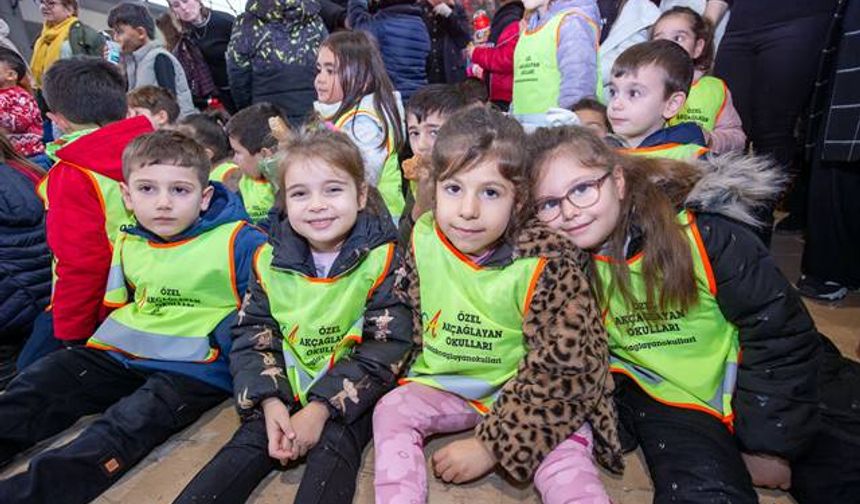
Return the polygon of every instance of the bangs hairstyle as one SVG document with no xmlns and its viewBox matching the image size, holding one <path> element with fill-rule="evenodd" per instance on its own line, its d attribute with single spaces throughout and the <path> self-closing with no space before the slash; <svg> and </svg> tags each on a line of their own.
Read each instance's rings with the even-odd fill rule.
<svg viewBox="0 0 860 504">
<path fill-rule="evenodd" d="M 431 84 L 421 88 L 412 95 L 406 106 L 406 113 L 414 116 L 420 124 L 431 114 L 438 114 L 446 118 L 468 106 L 472 103 L 458 86 L 447 84 Z"/>
<path fill-rule="evenodd" d="M 162 111 L 166 112 L 170 124 L 174 123 L 178 118 L 180 111 L 175 95 L 168 89 L 152 85 L 147 85 L 127 92 L 127 99 L 128 107 L 144 108 L 155 114 Z"/>
<path fill-rule="evenodd" d="M 618 78 L 628 75 L 636 75 L 641 68 L 652 65 L 662 70 L 664 74 L 664 98 L 668 99 L 674 92 L 681 92 L 688 94 L 692 83 L 694 71 L 693 63 L 690 57 L 684 49 L 674 42 L 667 40 L 652 40 L 631 46 L 619 55 L 612 68 L 611 74 L 613 78 Z"/>
<path fill-rule="evenodd" d="M 635 226 L 641 229 L 643 237 L 643 277 L 649 306 L 688 308 L 698 300 L 692 254 L 684 227 L 677 220 L 678 209 L 693 186 L 701 177 L 701 170 L 687 163 L 667 159 L 626 156 L 614 150 L 587 128 L 575 126 L 556 128 L 539 128 L 529 139 L 529 156 L 532 161 L 529 209 L 533 213 L 535 200 L 534 192 L 541 175 L 541 169 L 548 161 L 562 157 L 575 160 L 585 167 L 610 171 L 620 169 L 625 182 L 625 196 L 622 200 L 619 221 L 607 241 L 603 255 L 610 256 L 611 280 L 606 292 L 618 291 L 626 302 L 631 305 L 635 302 L 631 288 L 629 267 L 625 255 L 625 250 L 631 229 Z M 595 283 L 597 296 L 602 299 L 603 287 L 592 260 L 589 266 L 590 279 Z"/>
<path fill-rule="evenodd" d="M 325 39 L 320 46 L 328 48 L 335 55 L 336 69 L 343 94 L 343 99 L 339 108 L 334 115 L 335 119 L 356 108 L 364 96 L 373 93 L 373 105 L 376 115 L 383 120 L 384 135 L 379 147 L 386 147 L 388 136 L 393 134 L 395 146 L 393 151 L 398 152 L 403 145 L 404 135 L 400 126 L 403 122 L 394 94 L 395 90 L 386 70 L 380 51 L 375 41 L 365 31 L 338 31 Z M 394 132 L 389 131 L 393 126 Z"/>
<path fill-rule="evenodd" d="M 51 111 L 63 115 L 67 120 L 80 125 L 95 124 L 101 126 L 126 118 L 127 113 L 126 82 L 116 65 L 106 61 L 100 57 L 86 56 L 76 56 L 69 58 L 61 59 L 50 66 L 43 79 L 42 93 Z"/>
<path fill-rule="evenodd" d="M 213 161 L 219 161 L 228 158 L 231 154 L 229 142 L 227 135 L 218 119 L 204 113 L 196 113 L 187 116 L 179 121 L 178 125 L 180 130 L 192 137 L 205 148 L 211 149 L 213 155 Z"/>
<path fill-rule="evenodd" d="M 433 149 L 431 169 L 431 178 L 436 183 L 448 179 L 461 172 L 469 170 L 484 162 L 494 162 L 502 176 L 513 184 L 515 191 L 515 209 L 506 233 L 508 238 L 513 236 L 526 216 L 527 191 L 522 190 L 527 182 L 527 160 L 525 145 L 526 136 L 522 127 L 517 121 L 490 106 L 473 106 L 459 112 L 450 117 L 440 129 Z"/>
<path fill-rule="evenodd" d="M 700 39 L 704 41 L 702 52 L 693 62 L 695 68 L 704 72 L 709 72 L 713 64 L 715 51 L 714 45 L 713 28 L 710 22 L 693 9 L 683 6 L 675 6 L 668 10 L 663 12 L 651 28 L 651 35 L 653 38 L 654 27 L 662 20 L 672 16 L 677 16 L 685 18 L 689 23 L 691 31 L 696 40 Z"/>
<path fill-rule="evenodd" d="M 126 182 L 133 171 L 143 167 L 159 164 L 179 166 L 193 170 L 203 189 L 209 185 L 209 177 L 211 165 L 204 148 L 197 142 L 189 136 L 181 132 L 173 130 L 158 130 L 158 131 L 136 137 L 124 150 L 122 157 L 122 166 L 123 176 Z"/>
<path fill-rule="evenodd" d="M 134 29 L 139 28 L 144 28 L 149 39 L 155 39 L 155 22 L 152 16 L 144 5 L 133 3 L 120 3 L 109 10 L 107 21 L 108 26 L 113 30 L 117 30 L 120 25 L 126 25 Z"/>
<path fill-rule="evenodd" d="M 279 141 L 273 136 L 269 126 L 269 119 L 275 117 L 280 118 L 286 122 L 287 118 L 283 111 L 273 104 L 266 102 L 261 102 L 242 109 L 230 118 L 226 125 L 226 133 L 246 149 L 253 155 L 257 154 L 264 148 L 275 149 Z"/>
</svg>

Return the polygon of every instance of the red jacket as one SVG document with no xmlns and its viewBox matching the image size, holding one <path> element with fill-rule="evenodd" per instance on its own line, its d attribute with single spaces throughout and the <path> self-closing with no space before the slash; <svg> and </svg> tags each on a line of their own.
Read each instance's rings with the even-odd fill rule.
<svg viewBox="0 0 860 504">
<path fill-rule="evenodd" d="M 92 180 L 80 168 L 85 168 L 118 181 L 122 181 L 121 158 L 123 150 L 130 141 L 139 135 L 153 131 L 152 125 L 147 118 L 140 116 L 110 124 L 80 138 L 57 151 L 58 161 L 49 173 L 47 183 L 47 196 L 49 207 L 46 220 L 48 244 L 55 257 L 57 274 L 52 301 L 54 336 L 61 340 L 82 340 L 90 337 L 99 323 L 107 316 L 107 310 L 102 303 L 113 251 L 105 229 L 105 215 L 99 193 Z"/>
<path fill-rule="evenodd" d="M 471 61 L 483 69 L 489 80 L 489 97 L 491 101 L 501 101 L 510 103 L 512 99 L 514 51 L 519 37 L 520 23 L 512 22 L 501 33 L 498 44 L 493 47 L 477 47 L 473 50 Z"/>
</svg>

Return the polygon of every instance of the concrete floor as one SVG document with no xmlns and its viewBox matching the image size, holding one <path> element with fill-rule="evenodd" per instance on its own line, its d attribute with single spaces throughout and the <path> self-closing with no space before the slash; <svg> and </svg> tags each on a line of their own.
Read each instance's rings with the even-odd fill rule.
<svg viewBox="0 0 860 504">
<path fill-rule="evenodd" d="M 94 502 L 98 504 L 141 503 L 169 503 L 193 476 L 229 438 L 239 422 L 229 402 L 225 402 L 153 452 L 117 484 Z M 460 486 L 445 485 L 430 477 L 430 502 L 444 504 L 486 504 L 540 503 L 532 487 L 514 487 L 498 474 L 492 474 L 476 482 Z M 845 354 L 856 358 L 855 349 L 860 338 L 860 294 L 852 293 L 839 304 L 830 305 L 808 302 L 807 305 L 821 332 L 830 336 Z M 651 482 L 637 452 L 627 456 L 627 471 L 622 479 L 604 474 L 604 480 L 615 504 L 642 504 L 651 502 Z M 249 502 L 260 504 L 282 504 L 293 500 L 303 469 L 298 467 L 291 470 L 273 473 L 257 488 Z M 774 242 L 774 254 L 787 277 L 793 281 L 798 277 L 802 240 L 796 236 L 776 236 Z M 70 441 L 90 420 L 84 419 L 67 432 L 38 446 L 0 473 L 0 479 L 26 469 L 29 456 L 47 446 L 58 446 Z M 373 502 L 372 450 L 367 450 L 361 471 L 355 503 L 368 504 Z M 760 491 L 760 502 L 768 504 L 787 504 L 795 501 L 781 492 Z M 428 454 L 448 442 L 452 437 L 432 440 L 427 447 Z"/>
</svg>

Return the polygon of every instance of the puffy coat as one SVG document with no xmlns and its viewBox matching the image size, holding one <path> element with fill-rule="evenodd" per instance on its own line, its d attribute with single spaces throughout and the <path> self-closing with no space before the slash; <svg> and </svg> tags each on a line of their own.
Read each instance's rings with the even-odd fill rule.
<svg viewBox="0 0 860 504">
<path fill-rule="evenodd" d="M 472 55 L 472 62 L 485 70 L 489 86 L 489 99 L 494 102 L 503 102 L 509 104 L 512 98 L 513 78 L 513 58 L 516 45 L 519 38 L 520 24 L 524 11 L 522 3 L 518 1 L 513 1 L 502 6 L 494 15 L 491 25 L 491 32 L 489 40 L 493 46 L 481 47 L 476 47 Z"/>
</svg>

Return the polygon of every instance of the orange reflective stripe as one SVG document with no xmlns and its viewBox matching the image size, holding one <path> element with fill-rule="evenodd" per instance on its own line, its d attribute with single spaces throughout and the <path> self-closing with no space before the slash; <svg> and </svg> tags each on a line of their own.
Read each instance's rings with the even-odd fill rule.
<svg viewBox="0 0 860 504">
<path fill-rule="evenodd" d="M 238 234 L 244 226 L 244 222 L 241 222 L 233 231 L 229 239 L 229 257 L 230 279 L 232 288 L 236 301 L 237 309 L 241 308 L 242 299 L 238 291 L 235 261 L 235 241 Z"/>
<path fill-rule="evenodd" d="M 393 259 L 395 250 L 395 246 L 393 243 L 389 243 L 386 259 L 384 265 L 380 274 L 370 289 L 367 295 L 367 300 L 371 297 L 375 291 L 383 282 L 386 277 Z"/>
<path fill-rule="evenodd" d="M 723 94 L 724 92 L 723 101 L 718 112 L 715 117 L 714 126 L 716 129 L 716 123 L 718 123 L 721 116 L 725 108 L 728 101 L 728 89 L 725 81 L 720 80 L 723 87 Z"/>
<path fill-rule="evenodd" d="M 484 268 L 473 261 L 453 246 L 438 226 L 434 221 L 434 227 L 437 235 L 445 247 L 449 249 L 457 258 L 474 270 L 481 270 Z"/>
<path fill-rule="evenodd" d="M 709 291 L 712 295 L 716 295 L 717 291 L 717 286 L 711 263 L 706 250 L 693 214 L 692 212 L 688 211 L 687 214 L 687 219 L 694 237 L 708 281 L 709 287 Z"/>
</svg>

